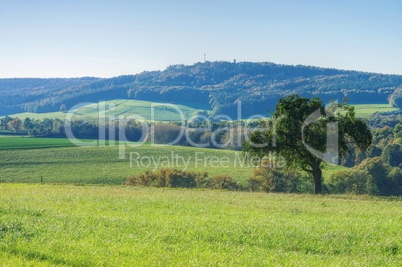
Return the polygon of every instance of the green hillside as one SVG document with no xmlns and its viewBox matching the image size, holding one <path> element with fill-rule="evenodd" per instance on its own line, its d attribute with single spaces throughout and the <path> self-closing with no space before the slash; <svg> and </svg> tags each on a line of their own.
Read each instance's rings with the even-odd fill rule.
<svg viewBox="0 0 402 267">
<path fill-rule="evenodd" d="M 94 118 L 103 117 L 115 116 L 117 121 L 120 115 L 128 116 L 133 115 L 137 115 L 142 117 L 146 120 L 151 120 L 151 112 L 153 106 L 154 112 L 154 117 L 155 121 L 180 121 L 181 117 L 178 109 L 182 112 L 185 119 L 189 119 L 190 118 L 200 111 L 204 111 L 211 112 L 208 106 L 197 104 L 192 107 L 179 104 L 170 104 L 136 100 L 111 100 L 109 101 L 101 102 L 98 104 L 91 104 L 83 106 L 75 110 L 74 113 L 74 118 L 90 117 Z M 25 112 L 27 113 L 21 113 L 10 115 L 12 117 L 40 119 L 46 118 L 55 119 L 64 119 L 68 113 L 64 112 L 34 113 Z M 99 113 L 104 108 L 105 112 Z"/>
<path fill-rule="evenodd" d="M 242 106 L 242 115 L 247 116 L 259 114 L 266 115 L 268 110 L 273 110 L 277 102 L 281 97 L 292 94 L 298 94 L 304 97 L 318 97 L 326 102 L 333 100 L 342 100 L 345 96 L 353 103 L 386 103 L 388 98 L 398 87 L 402 86 L 402 76 L 381 74 L 297 65 L 283 65 L 267 62 L 206 62 L 190 65 L 172 65 L 161 71 L 143 72 L 139 74 L 122 76 L 105 79 L 91 78 L 65 79 L 0 79 L 0 116 L 25 112 L 41 113 L 48 112 L 56 112 L 65 106 L 69 109 L 78 103 L 106 101 L 116 99 L 128 99 L 167 103 L 193 103 L 202 105 L 202 109 L 211 109 L 217 114 L 224 114 L 232 117 L 237 114 L 239 102 Z"/>
<path fill-rule="evenodd" d="M 110 107 L 115 107 L 112 109 L 107 109 L 102 117 L 107 117 L 112 115 L 118 118 L 119 115 L 129 116 L 135 114 L 141 116 L 147 120 L 151 120 L 151 105 L 154 105 L 155 121 L 180 121 L 181 118 L 179 112 L 174 108 L 161 103 L 157 103 L 148 101 L 132 100 L 111 100 L 103 102 L 99 103 L 107 108 Z M 350 104 L 355 107 L 356 117 L 366 118 L 376 112 L 387 112 L 399 110 L 397 108 L 393 108 L 388 104 L 380 103 L 378 104 Z M 59 112 L 37 113 L 25 112 L 11 115 L 9 116 L 13 118 L 23 118 L 42 119 L 46 118 L 53 119 L 64 119 L 68 113 L 64 112 Z M 213 114 L 208 105 L 203 105 L 195 103 L 191 103 L 187 105 L 179 104 L 173 104 L 182 111 L 184 116 L 186 119 L 190 118 L 200 111 L 205 111 L 209 114 Z M 99 104 L 93 104 L 81 107 L 74 112 L 74 118 L 82 118 L 86 117 L 99 118 Z"/>
</svg>

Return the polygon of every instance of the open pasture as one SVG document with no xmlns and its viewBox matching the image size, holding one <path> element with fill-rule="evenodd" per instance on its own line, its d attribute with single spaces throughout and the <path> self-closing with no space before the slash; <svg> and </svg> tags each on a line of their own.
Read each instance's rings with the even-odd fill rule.
<svg viewBox="0 0 402 267">
<path fill-rule="evenodd" d="M 0 184 L 0 266 L 394 266 L 399 266 L 402 261 L 402 204 L 401 200 L 350 196 L 331 196 L 297 195 L 172 189 L 138 188 L 119 186 L 95 186 Z"/>
</svg>

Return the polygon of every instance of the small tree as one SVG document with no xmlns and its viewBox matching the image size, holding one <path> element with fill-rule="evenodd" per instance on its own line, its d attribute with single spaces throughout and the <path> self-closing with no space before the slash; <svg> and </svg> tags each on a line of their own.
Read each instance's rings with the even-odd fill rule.
<svg viewBox="0 0 402 267">
<path fill-rule="evenodd" d="M 12 119 L 11 117 L 7 116 L 3 117 L 5 118 L 0 118 L 0 128 L 6 130 L 8 130 L 9 129 L 9 125 L 8 124 Z"/>
<path fill-rule="evenodd" d="M 8 122 L 8 126 L 16 133 L 20 132 L 21 131 L 23 126 L 23 122 L 18 118 L 14 119 Z"/>
<path fill-rule="evenodd" d="M 256 191 L 260 190 L 266 192 L 286 192 L 290 193 L 297 192 L 301 182 L 299 178 L 301 174 L 292 170 L 286 170 L 278 167 L 273 164 L 268 160 L 264 160 L 259 168 L 255 169 L 253 173 L 253 176 L 249 178 L 248 183 L 251 191 Z"/>
<path fill-rule="evenodd" d="M 399 108 L 401 111 L 402 109 L 402 87 L 400 87 L 394 91 L 390 96 L 389 99 L 389 103 L 391 106 Z"/>
<path fill-rule="evenodd" d="M 61 105 L 59 110 L 62 112 L 68 111 L 67 110 L 67 108 L 65 104 L 63 104 Z"/>
<path fill-rule="evenodd" d="M 24 121 L 23 126 L 24 124 L 24 128 L 27 132 L 28 131 L 34 127 L 34 124 L 30 118 L 25 118 Z"/>
<path fill-rule="evenodd" d="M 178 140 L 182 132 L 182 127 L 172 123 L 158 123 L 154 125 L 153 134 L 154 139 L 153 141 L 158 144 L 167 144 L 175 142 L 174 144 L 179 144 L 182 140 L 183 139 Z M 151 134 L 150 138 L 152 136 L 152 132 Z"/>
</svg>

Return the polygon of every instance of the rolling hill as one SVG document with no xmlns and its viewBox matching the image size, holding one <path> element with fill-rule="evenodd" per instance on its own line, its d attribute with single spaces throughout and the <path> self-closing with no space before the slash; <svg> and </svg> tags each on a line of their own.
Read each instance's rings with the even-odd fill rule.
<svg viewBox="0 0 402 267">
<path fill-rule="evenodd" d="M 117 100 L 104 101 L 99 103 L 87 104 L 73 110 L 74 118 L 92 117 L 93 118 L 114 116 L 117 120 L 119 115 L 123 115 L 127 116 L 132 115 L 137 115 L 148 121 L 152 119 L 152 110 L 153 108 L 154 115 L 153 119 L 156 121 L 180 121 L 181 117 L 177 109 L 181 111 L 185 119 L 188 119 L 200 112 L 212 112 L 207 105 L 196 105 L 197 108 L 183 105 L 178 105 L 170 106 L 166 104 L 137 100 L 129 100 L 115 99 Z M 11 117 L 38 119 L 42 119 L 46 118 L 51 119 L 64 119 L 68 112 L 57 111 L 55 112 L 37 113 L 27 112 L 15 114 L 12 114 Z M 100 112 L 101 106 L 105 107 L 105 112 Z"/>
<path fill-rule="evenodd" d="M 38 113 L 59 111 L 61 107 L 69 109 L 74 105 L 84 102 L 95 102 L 120 99 L 142 100 L 156 102 L 183 104 L 193 107 L 200 105 L 205 109 L 207 105 L 215 114 L 237 115 L 237 106 L 241 101 L 243 115 L 265 114 L 268 110 L 273 110 L 278 99 L 286 95 L 296 93 L 302 96 L 311 97 L 317 96 L 326 101 L 333 99 L 340 100 L 347 96 L 352 104 L 367 103 L 386 103 L 389 95 L 397 88 L 402 85 L 402 75 L 390 75 L 304 66 L 279 65 L 272 63 L 262 63 L 242 62 L 238 63 L 222 62 L 205 62 L 188 66 L 184 65 L 176 65 L 170 66 L 163 71 L 144 72 L 136 75 L 128 75 L 105 79 L 89 77 L 66 79 L 0 79 L 0 115 L 6 115 L 24 112 L 31 112 Z"/>
</svg>

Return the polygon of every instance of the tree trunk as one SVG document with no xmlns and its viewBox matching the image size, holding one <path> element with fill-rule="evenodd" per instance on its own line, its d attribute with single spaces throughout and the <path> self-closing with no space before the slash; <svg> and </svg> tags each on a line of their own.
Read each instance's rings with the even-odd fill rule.
<svg viewBox="0 0 402 267">
<path fill-rule="evenodd" d="M 322 192 L 322 174 L 321 165 L 321 161 L 320 161 L 313 163 L 313 169 L 314 187 L 314 193 L 317 194 L 321 194 Z"/>
</svg>

